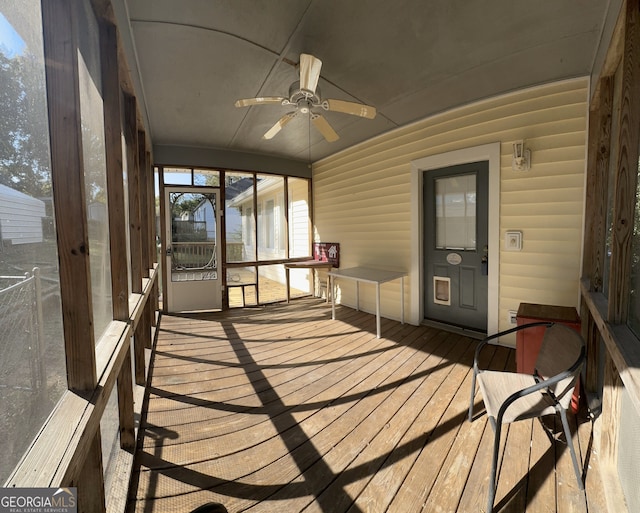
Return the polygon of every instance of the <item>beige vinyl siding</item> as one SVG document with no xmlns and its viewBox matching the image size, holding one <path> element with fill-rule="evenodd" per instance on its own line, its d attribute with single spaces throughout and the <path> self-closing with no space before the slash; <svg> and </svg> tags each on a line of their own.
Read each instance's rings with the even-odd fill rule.
<svg viewBox="0 0 640 513">
<path fill-rule="evenodd" d="M 497 142 L 501 142 L 500 175 L 500 233 L 499 300 L 499 329 L 507 328 L 508 311 L 516 309 L 521 301 L 577 306 L 582 239 L 588 80 L 581 78 L 523 90 L 455 109 L 395 130 L 315 163 L 313 169 L 315 240 L 341 242 L 341 267 L 365 266 L 411 271 L 411 237 L 416 228 L 411 226 L 411 197 L 410 174 L 412 160 Z M 382 285 L 381 312 L 384 317 L 399 319 L 400 286 L 396 283 Z M 523 138 L 532 155 L 532 169 L 526 173 L 511 170 L 512 142 Z M 505 251 L 503 241 L 506 230 L 522 230 L 524 248 L 519 252 Z M 375 311 L 373 288 L 361 286 L 360 309 Z M 405 311 L 410 311 L 411 287 L 421 287 L 419 278 L 414 271 L 405 283 Z M 355 287 L 345 282 L 340 288 L 340 301 L 355 307 Z"/>
</svg>

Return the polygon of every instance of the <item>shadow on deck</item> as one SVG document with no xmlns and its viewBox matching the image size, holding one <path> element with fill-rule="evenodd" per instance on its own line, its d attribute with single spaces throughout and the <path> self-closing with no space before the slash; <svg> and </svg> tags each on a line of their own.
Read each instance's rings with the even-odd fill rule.
<svg viewBox="0 0 640 513">
<path fill-rule="evenodd" d="M 423 326 L 417 327 L 383 319 L 381 340 L 375 338 L 375 316 L 338 306 L 336 320 L 332 322 L 330 305 L 319 299 L 300 299 L 291 303 L 211 314 L 167 315 L 161 319 L 128 506 L 131 513 L 187 512 L 209 501 L 224 503 L 229 512 L 419 512 L 481 512 L 485 506 L 493 432 L 483 414 L 472 423 L 466 421 L 475 340 Z M 586 495 L 578 490 L 568 451 L 562 442 L 551 443 L 539 422 L 522 421 L 505 429 L 506 449 L 499 476 L 496 511 L 603 511 L 601 483 L 591 445 L 592 425 L 582 413 L 572 418 L 578 455 L 586 469 Z M 514 366 L 513 350 L 495 346 L 483 352 L 490 367 L 500 369 Z M 552 417 L 546 423 L 559 433 Z"/>
</svg>

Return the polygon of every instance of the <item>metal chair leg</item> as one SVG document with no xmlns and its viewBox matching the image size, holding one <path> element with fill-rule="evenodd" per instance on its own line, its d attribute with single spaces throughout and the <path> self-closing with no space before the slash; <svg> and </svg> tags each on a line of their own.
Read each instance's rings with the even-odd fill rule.
<svg viewBox="0 0 640 513">
<path fill-rule="evenodd" d="M 575 473 L 576 477 L 580 490 L 584 490 L 584 485 L 582 479 L 582 474 L 581 474 L 576 455 L 570 430 L 568 423 L 566 412 L 565 408 L 559 407 L 560 413 L 564 430 L 566 441 L 569 448 L 573 463 Z"/>
<path fill-rule="evenodd" d="M 490 418 L 494 431 L 495 436 L 491 470 L 489 484 L 489 490 L 487 508 L 487 513 L 493 513 L 493 509 L 496 491 L 497 464 L 499 451 L 502 422 L 499 423 L 495 422 L 491 416 Z"/>
<path fill-rule="evenodd" d="M 472 422 L 473 410 L 475 394 L 476 384 L 476 373 L 474 369 L 472 378 L 471 395 L 469 408 L 468 419 L 469 417 L 469 422 Z"/>
</svg>

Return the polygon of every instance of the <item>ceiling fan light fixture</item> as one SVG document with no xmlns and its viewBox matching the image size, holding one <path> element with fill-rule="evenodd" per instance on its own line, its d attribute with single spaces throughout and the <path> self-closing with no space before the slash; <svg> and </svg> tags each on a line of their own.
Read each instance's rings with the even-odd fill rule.
<svg viewBox="0 0 640 513">
<path fill-rule="evenodd" d="M 236 100 L 235 107 L 241 107 L 270 104 L 295 105 L 297 110 L 289 113 L 282 117 L 263 137 L 271 140 L 297 113 L 309 114 L 311 122 L 323 136 L 327 142 L 332 142 L 338 139 L 338 135 L 323 116 L 312 111 L 313 108 L 321 108 L 327 111 L 339 112 L 369 119 L 373 119 L 376 115 L 376 107 L 349 101 L 332 99 L 322 100 L 318 84 L 322 63 L 320 59 L 308 54 L 300 54 L 299 80 L 290 85 L 288 98 L 280 97 L 260 97 Z"/>
</svg>

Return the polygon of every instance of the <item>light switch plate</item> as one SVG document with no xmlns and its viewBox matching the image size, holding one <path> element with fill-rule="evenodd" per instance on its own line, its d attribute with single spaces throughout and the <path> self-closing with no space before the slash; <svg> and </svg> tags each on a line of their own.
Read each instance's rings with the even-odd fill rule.
<svg viewBox="0 0 640 513">
<path fill-rule="evenodd" d="M 523 239 L 521 231 L 507 231 L 505 234 L 505 250 L 510 251 L 522 251 L 522 239 Z"/>
</svg>

